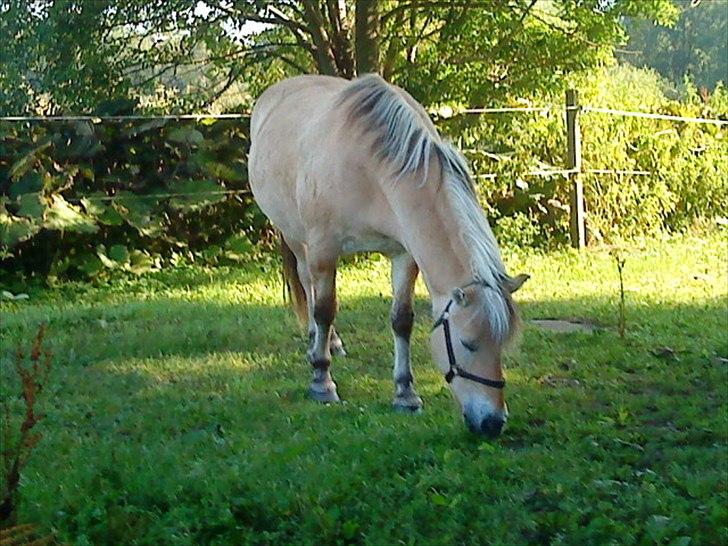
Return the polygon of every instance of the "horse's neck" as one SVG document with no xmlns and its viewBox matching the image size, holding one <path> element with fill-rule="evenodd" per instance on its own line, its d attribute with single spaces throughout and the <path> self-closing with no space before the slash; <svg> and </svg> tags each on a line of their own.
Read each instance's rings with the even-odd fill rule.
<svg viewBox="0 0 728 546">
<path fill-rule="evenodd" d="M 454 210 L 451 200 L 443 193 L 447 190 L 439 184 L 439 180 L 428 181 L 419 187 L 408 180 L 400 180 L 389 188 L 390 203 L 399 220 L 401 241 L 412 255 L 422 272 L 435 306 L 444 298 L 448 298 L 453 289 L 471 281 L 470 262 L 470 252 L 463 242 L 458 217 L 458 211 Z"/>
</svg>

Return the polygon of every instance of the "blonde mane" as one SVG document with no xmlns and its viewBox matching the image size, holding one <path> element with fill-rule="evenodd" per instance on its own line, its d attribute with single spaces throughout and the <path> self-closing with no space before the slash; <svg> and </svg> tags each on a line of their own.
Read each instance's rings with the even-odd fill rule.
<svg viewBox="0 0 728 546">
<path fill-rule="evenodd" d="M 485 306 L 492 337 L 496 342 L 503 343 L 511 336 L 516 320 L 516 313 L 507 284 L 509 280 L 495 238 L 477 199 L 467 163 L 462 154 L 449 143 L 443 140 L 429 121 L 424 110 L 417 110 L 399 90 L 376 75 L 366 75 L 351 82 L 339 95 L 337 106 L 348 108 L 349 117 L 362 131 L 377 135 L 373 150 L 378 160 L 390 166 L 395 182 L 407 175 L 421 174 L 425 182 L 432 156 L 437 158 L 441 171 L 440 175 L 455 213 L 464 247 L 470 250 L 469 262 L 473 279 L 482 284 L 486 293 Z"/>
</svg>

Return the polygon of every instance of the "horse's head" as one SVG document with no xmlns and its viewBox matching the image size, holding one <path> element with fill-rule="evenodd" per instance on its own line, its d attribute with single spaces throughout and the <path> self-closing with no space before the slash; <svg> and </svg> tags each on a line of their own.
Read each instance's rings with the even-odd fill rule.
<svg viewBox="0 0 728 546">
<path fill-rule="evenodd" d="M 461 407 L 465 422 L 471 431 L 492 438 L 500 433 L 507 419 L 508 413 L 503 392 L 505 384 L 501 362 L 502 351 L 508 335 L 499 336 L 494 334 L 493 315 L 488 311 L 492 308 L 493 298 L 501 297 L 510 314 L 509 323 L 506 330 L 510 330 L 515 320 L 515 312 L 509 294 L 496 294 L 495 290 L 476 281 L 462 288 L 455 289 L 450 298 L 444 305 L 444 311 L 435 324 L 430 339 L 433 356 L 441 369 Z M 502 288 L 509 292 L 515 292 L 529 276 L 520 275 L 515 278 L 508 278 Z"/>
</svg>

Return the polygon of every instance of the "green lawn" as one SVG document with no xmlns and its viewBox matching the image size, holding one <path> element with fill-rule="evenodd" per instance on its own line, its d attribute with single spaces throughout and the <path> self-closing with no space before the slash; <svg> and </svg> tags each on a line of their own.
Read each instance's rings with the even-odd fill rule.
<svg viewBox="0 0 728 546">
<path fill-rule="evenodd" d="M 48 343 L 54 354 L 54 367 L 43 400 L 42 441 L 23 474 L 20 522 L 35 522 L 67 544 L 576 544 L 716 544 L 728 542 L 728 391 L 728 256 L 726 234 L 652 242 L 647 249 L 626 252 L 627 337 L 616 335 L 618 284 L 615 263 L 606 250 L 505 256 L 510 272 L 529 272 L 533 277 L 517 295 L 525 319 L 571 317 L 591 320 L 603 326 L 595 333 L 550 334 L 528 325 L 506 361 L 509 426 L 499 439 L 489 443 L 467 433 L 443 379 L 430 361 L 426 340 L 431 320 L 424 286 L 418 285 L 418 322 L 413 341 L 414 373 L 426 407 L 421 415 L 401 415 L 390 410 L 392 344 L 388 321 L 388 261 L 375 258 L 342 268 L 339 285 L 341 308 L 337 323 L 350 355 L 334 362 L 333 372 L 345 403 L 326 407 L 305 399 L 310 370 L 304 356 L 305 337 L 282 302 L 280 278 L 274 265 L 254 264 L 237 268 L 183 268 L 97 286 L 67 284 L 22 301 L 2 303 L 2 395 L 20 412 L 11 355 L 18 342 L 29 343 L 40 321 L 48 321 Z M 674 359 L 656 356 L 664 346 L 675 351 Z"/>
</svg>

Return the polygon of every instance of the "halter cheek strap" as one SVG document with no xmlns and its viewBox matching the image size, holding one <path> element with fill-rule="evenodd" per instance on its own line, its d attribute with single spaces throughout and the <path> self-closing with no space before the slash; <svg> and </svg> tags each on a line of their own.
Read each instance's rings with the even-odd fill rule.
<svg viewBox="0 0 728 546">
<path fill-rule="evenodd" d="M 457 365 L 452 342 L 449 320 L 449 312 L 453 301 L 451 298 L 439 318 L 435 321 L 432 331 L 442 325 L 444 333 L 446 349 L 448 358 L 449 369 L 445 376 L 446 382 L 451 383 L 454 377 L 457 376 L 497 389 L 503 389 L 505 386 L 505 380 L 493 380 L 474 375 L 468 372 Z"/>
</svg>

